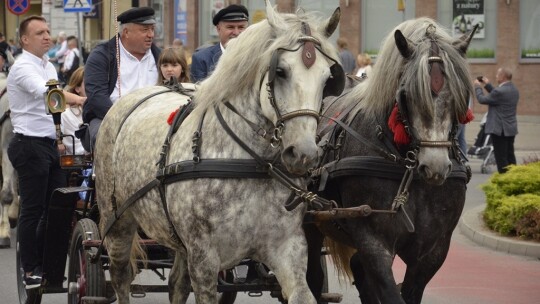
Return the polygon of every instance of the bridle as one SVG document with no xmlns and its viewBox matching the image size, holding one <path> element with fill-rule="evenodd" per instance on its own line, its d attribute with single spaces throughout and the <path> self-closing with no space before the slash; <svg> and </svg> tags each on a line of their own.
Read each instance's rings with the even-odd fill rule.
<svg viewBox="0 0 540 304">
<path fill-rule="evenodd" d="M 411 124 L 409 118 L 407 104 L 407 97 L 404 88 L 399 88 L 396 97 L 396 103 L 400 114 L 401 120 L 405 127 L 405 129 L 411 139 L 411 146 L 415 151 L 421 147 L 440 148 L 449 148 L 453 146 L 453 141 L 450 139 L 443 141 L 438 141 L 422 140 L 418 134 L 417 130 Z M 429 40 L 431 41 L 430 51 L 428 59 L 431 91 L 433 97 L 437 97 L 444 85 L 445 78 L 444 77 L 444 72 L 443 61 L 439 54 L 439 48 L 434 37 Z M 431 30 L 435 30 L 432 24 L 426 31 L 428 34 Z"/>
<path fill-rule="evenodd" d="M 267 72 L 268 74 L 266 86 L 266 90 L 268 94 L 268 98 L 276 114 L 277 119 L 272 134 L 271 143 L 272 147 L 278 147 L 281 143 L 281 139 L 285 125 L 285 121 L 289 120 L 296 117 L 305 116 L 311 116 L 319 121 L 323 105 L 322 102 L 318 111 L 307 109 L 301 109 L 286 113 L 281 113 L 277 104 L 275 94 L 275 83 L 277 67 L 281 53 L 285 51 L 294 52 L 302 48 L 301 57 L 304 66 L 309 69 L 314 63 L 316 59 L 316 50 L 335 63 L 330 68 L 331 73 L 330 77 L 325 86 L 323 93 L 323 98 L 327 96 L 336 96 L 340 95 L 344 88 L 345 84 L 344 77 L 345 75 L 341 66 L 335 59 L 331 57 L 322 50 L 320 41 L 311 35 L 310 26 L 306 23 L 302 23 L 302 29 L 303 35 L 298 38 L 299 45 L 296 49 L 278 48 L 273 52 Z M 265 76 L 261 76 L 260 90 L 262 90 L 262 86 Z"/>
</svg>

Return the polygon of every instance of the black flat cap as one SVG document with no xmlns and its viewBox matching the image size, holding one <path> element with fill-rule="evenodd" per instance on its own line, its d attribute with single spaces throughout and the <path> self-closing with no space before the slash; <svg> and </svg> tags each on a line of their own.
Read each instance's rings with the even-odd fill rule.
<svg viewBox="0 0 540 304">
<path fill-rule="evenodd" d="M 241 5 L 232 4 L 220 10 L 213 18 L 213 24 L 216 25 L 221 21 L 248 21 L 249 14 L 247 9 L 245 6 Z"/>
<path fill-rule="evenodd" d="M 117 16 L 117 21 L 123 24 L 129 23 L 146 24 L 155 24 L 156 22 L 154 18 L 155 10 L 150 7 L 135 7 L 137 8 L 132 8 L 124 12 Z"/>
</svg>

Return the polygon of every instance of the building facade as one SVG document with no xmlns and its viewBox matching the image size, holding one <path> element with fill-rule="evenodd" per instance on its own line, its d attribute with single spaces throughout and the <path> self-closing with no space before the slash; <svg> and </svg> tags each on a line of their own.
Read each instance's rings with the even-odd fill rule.
<svg viewBox="0 0 540 304">
<path fill-rule="evenodd" d="M 540 82 L 537 77 L 540 73 L 540 1 L 533 0 L 332 0 L 270 0 L 282 12 L 293 12 L 298 9 L 321 12 L 321 16 L 329 16 L 336 7 L 340 6 L 342 14 L 339 28 L 331 38 L 335 41 L 339 36 L 348 39 L 349 49 L 355 55 L 361 52 L 370 54 L 376 63 L 376 55 L 382 39 L 397 25 L 407 19 L 426 16 L 434 19 L 458 36 L 470 29 L 475 24 L 480 24 L 480 30 L 471 43 L 468 54 L 471 70 L 471 78 L 483 75 L 494 81 L 496 70 L 502 66 L 507 67 L 514 71 L 514 81 L 520 91 L 521 98 L 518 107 L 518 114 L 540 116 Z M 152 6 L 156 11 L 157 26 L 155 39 L 158 45 L 164 47 L 169 46 L 175 38 L 181 39 L 187 49 L 193 51 L 201 46 L 217 42 L 217 34 L 211 22 L 213 14 L 221 8 L 233 3 L 246 5 L 250 13 L 250 23 L 254 23 L 266 18 L 263 0 L 107 0 L 95 1 L 91 14 L 82 14 L 72 22 L 74 15 L 68 15 L 64 21 L 63 26 L 78 24 L 84 46 L 90 50 L 97 42 L 109 39 L 116 33 L 115 15 L 131 7 L 138 6 Z M 13 15 L 7 8 L 8 0 L 2 0 L 0 30 L 9 38 L 14 38 L 18 21 L 30 14 L 46 14 L 50 5 L 55 9 L 61 9 L 62 0 L 30 0 L 31 6 L 27 13 L 20 16 Z M 50 12 L 53 35 L 58 29 L 58 14 Z M 475 102 L 473 108 L 475 113 L 484 113 L 488 108 Z"/>
</svg>

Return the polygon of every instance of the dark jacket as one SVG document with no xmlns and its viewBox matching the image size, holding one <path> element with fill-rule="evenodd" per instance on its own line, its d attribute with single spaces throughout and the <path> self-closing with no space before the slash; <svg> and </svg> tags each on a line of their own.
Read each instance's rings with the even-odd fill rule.
<svg viewBox="0 0 540 304">
<path fill-rule="evenodd" d="M 107 42 L 104 42 L 96 46 L 91 52 L 85 65 L 84 79 L 85 89 L 87 95 L 87 99 L 83 108 L 83 121 L 87 123 L 94 118 L 103 119 L 105 115 L 113 104 L 109 97 L 114 90 L 117 79 L 116 38 L 113 38 Z M 157 67 L 161 49 L 153 44 L 151 47 L 151 52 L 155 59 Z"/>
<path fill-rule="evenodd" d="M 194 53 L 192 57 L 192 62 L 190 70 L 191 72 L 191 82 L 198 82 L 203 80 L 208 77 L 215 68 L 219 59 L 222 54 L 221 48 L 219 43 L 216 45 L 202 49 Z"/>
<path fill-rule="evenodd" d="M 480 104 L 488 105 L 488 112 L 485 127 L 485 133 L 490 134 L 494 134 L 498 136 L 514 136 L 518 134 L 516 113 L 517 111 L 517 104 L 519 100 L 519 92 L 512 82 L 507 82 L 500 86 L 495 88 L 491 84 L 487 84 L 485 87 L 489 94 L 485 95 L 481 87 L 477 86 L 475 87 L 476 97 Z"/>
</svg>

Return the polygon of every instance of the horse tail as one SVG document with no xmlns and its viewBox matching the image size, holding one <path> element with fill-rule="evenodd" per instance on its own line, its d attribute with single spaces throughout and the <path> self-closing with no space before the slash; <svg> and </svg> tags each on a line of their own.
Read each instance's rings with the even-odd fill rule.
<svg viewBox="0 0 540 304">
<path fill-rule="evenodd" d="M 331 257 L 336 271 L 338 275 L 338 279 L 341 283 L 342 278 L 347 282 L 353 282 L 353 276 L 352 271 L 350 267 L 350 260 L 352 256 L 356 253 L 356 249 L 343 244 L 339 242 L 335 241 L 328 237 L 324 239 L 327 250 Z"/>
<path fill-rule="evenodd" d="M 130 255 L 130 265 L 132 270 L 133 276 L 134 278 L 139 271 L 138 261 L 141 261 L 144 268 L 146 268 L 148 259 L 147 253 L 146 251 L 141 244 L 140 240 L 142 239 L 137 232 L 136 234 L 135 232 L 132 242 L 132 247 Z"/>
</svg>

